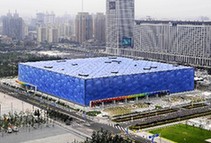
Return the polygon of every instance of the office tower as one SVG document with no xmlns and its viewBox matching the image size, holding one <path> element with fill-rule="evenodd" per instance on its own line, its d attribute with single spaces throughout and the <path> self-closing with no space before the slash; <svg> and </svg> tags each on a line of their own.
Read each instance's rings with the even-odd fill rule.
<svg viewBox="0 0 211 143">
<path fill-rule="evenodd" d="M 36 16 L 37 25 L 40 26 L 51 24 L 54 24 L 55 22 L 55 15 L 52 11 L 51 13 L 45 12 L 47 13 L 37 13 Z"/>
<path fill-rule="evenodd" d="M 57 27 L 51 26 L 41 26 L 43 27 L 38 27 L 37 30 L 37 41 L 40 43 L 46 42 L 51 43 L 55 43 L 59 42 L 59 29 Z"/>
<path fill-rule="evenodd" d="M 0 35 L 4 34 L 3 33 L 3 25 L 0 17 Z"/>
<path fill-rule="evenodd" d="M 94 21 L 93 26 L 94 37 L 98 42 L 102 43 L 105 43 L 106 39 L 105 31 L 106 29 L 106 16 L 102 13 L 97 13 L 97 14 L 92 17 L 94 17 L 93 20 L 94 18 L 93 23 Z"/>
<path fill-rule="evenodd" d="M 80 12 L 76 15 L 75 22 L 75 30 L 76 38 L 77 42 L 82 43 L 85 41 L 90 40 L 88 39 L 93 39 L 93 20 L 91 15 L 88 14 L 90 13 L 84 12 Z"/>
<path fill-rule="evenodd" d="M 58 36 L 59 32 L 58 34 L 58 29 L 53 27 L 54 28 L 49 28 L 48 31 L 49 32 L 48 35 L 48 42 L 51 43 L 55 43 L 59 42 L 59 34 Z"/>
<path fill-rule="evenodd" d="M 99 43 L 105 43 L 105 21 L 106 23 L 105 19 L 106 19 L 104 14 L 102 13 L 97 13 L 94 17 L 94 29 L 93 27 L 94 35 L 94 40 L 95 38 L 98 42 Z"/>
<path fill-rule="evenodd" d="M 7 16 L 4 16 L 2 22 L 3 20 L 3 35 L 7 35 L 9 37 L 16 39 L 21 40 L 23 39 L 25 35 L 23 34 L 25 33 L 24 30 L 24 22 L 22 18 L 20 17 L 19 16 L 17 12 L 13 15 L 10 13 L 7 14 Z"/>
<path fill-rule="evenodd" d="M 133 41 L 134 21 L 134 0 L 107 0 L 106 3 L 106 44 L 107 52 L 110 53 L 116 54 L 120 54 L 119 51 L 122 48 L 132 48 L 133 46 Z"/>
<path fill-rule="evenodd" d="M 53 12 L 49 13 L 47 12 L 45 15 L 44 19 L 44 23 L 47 24 L 54 24 L 55 22 L 55 14 Z"/>
<path fill-rule="evenodd" d="M 72 36 L 73 32 L 72 28 L 73 30 L 73 26 L 69 23 L 62 23 L 64 24 L 60 24 L 58 25 L 59 33 L 59 37 L 62 38 L 67 38 Z"/>
<path fill-rule="evenodd" d="M 122 49 L 121 53 L 125 55 L 142 57 L 148 59 L 157 60 L 167 62 L 174 62 L 182 64 L 186 64 L 196 66 L 200 66 L 207 67 L 211 66 L 211 22 L 179 21 L 136 21 L 135 29 L 134 33 L 135 41 L 134 43 L 136 48 L 132 49 Z"/>
<path fill-rule="evenodd" d="M 47 42 L 48 38 L 47 40 L 47 31 L 48 33 L 47 27 L 38 27 L 37 30 L 37 41 L 41 43 L 43 42 Z"/>
<path fill-rule="evenodd" d="M 44 24 L 45 14 L 43 13 L 37 13 L 36 16 L 36 24 L 39 25 L 43 25 Z"/>
</svg>

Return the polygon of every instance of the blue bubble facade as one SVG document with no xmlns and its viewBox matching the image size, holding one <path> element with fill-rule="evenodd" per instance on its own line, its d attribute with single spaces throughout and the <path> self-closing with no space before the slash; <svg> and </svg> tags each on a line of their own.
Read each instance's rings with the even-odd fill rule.
<svg viewBox="0 0 211 143">
<path fill-rule="evenodd" d="M 135 94 L 146 93 L 165 90 L 171 93 L 190 91 L 194 89 L 194 69 L 190 67 L 178 66 L 167 64 L 155 62 L 140 60 L 135 60 L 126 58 L 118 57 L 102 57 L 98 58 L 78 59 L 71 60 L 53 61 L 49 61 L 26 63 L 19 63 L 19 70 L 18 79 L 23 82 L 31 84 L 37 87 L 39 91 L 67 100 L 80 105 L 87 106 L 90 104 L 90 101 L 115 97 L 132 95 Z"/>
</svg>

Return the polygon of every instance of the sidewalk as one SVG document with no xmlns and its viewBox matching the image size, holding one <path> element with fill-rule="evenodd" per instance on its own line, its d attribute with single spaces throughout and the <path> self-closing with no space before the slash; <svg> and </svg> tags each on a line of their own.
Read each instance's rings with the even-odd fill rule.
<svg viewBox="0 0 211 143">
<path fill-rule="evenodd" d="M 142 137 L 146 139 L 149 139 L 149 135 L 150 136 L 154 135 L 150 133 L 145 131 L 143 131 L 139 132 L 134 133 L 134 132 L 132 133 L 138 136 Z M 160 137 L 157 137 L 153 140 L 157 143 L 174 143 L 174 142 L 164 138 Z"/>
</svg>

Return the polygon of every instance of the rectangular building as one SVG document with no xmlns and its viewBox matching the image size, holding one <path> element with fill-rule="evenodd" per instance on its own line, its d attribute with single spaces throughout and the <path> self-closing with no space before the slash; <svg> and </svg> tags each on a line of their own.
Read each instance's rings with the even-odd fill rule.
<svg viewBox="0 0 211 143">
<path fill-rule="evenodd" d="M 89 105 L 93 102 L 100 100 L 107 99 L 124 97 L 125 98 L 144 93 L 156 93 L 161 92 L 174 93 L 194 90 L 194 69 L 190 67 L 187 67 L 162 63 L 131 59 L 119 57 L 101 57 L 99 58 L 78 59 L 70 60 L 48 61 L 43 62 L 21 63 L 19 65 L 19 70 L 18 77 L 19 81 L 27 83 L 36 86 L 39 91 L 85 106 Z"/>
<path fill-rule="evenodd" d="M 119 49 L 124 48 L 132 48 L 134 39 L 133 40 L 134 21 L 134 0 L 107 0 L 106 5 L 106 46 L 107 52 L 112 53 L 119 54 Z"/>
<path fill-rule="evenodd" d="M 127 55 L 133 57 L 142 57 L 146 59 L 156 60 L 168 62 L 175 62 L 181 64 L 185 64 L 194 66 L 209 67 L 211 66 L 211 22 L 195 22 L 187 21 L 189 22 L 183 21 L 136 21 L 134 33 L 134 48 L 132 49 L 126 48 L 128 49 L 121 49 L 120 54 L 123 55 Z"/>
<path fill-rule="evenodd" d="M 82 43 L 88 40 L 93 39 L 93 19 L 91 15 L 89 13 L 85 12 L 80 12 L 76 15 L 75 22 L 75 27 L 76 41 L 80 43 Z"/>
</svg>

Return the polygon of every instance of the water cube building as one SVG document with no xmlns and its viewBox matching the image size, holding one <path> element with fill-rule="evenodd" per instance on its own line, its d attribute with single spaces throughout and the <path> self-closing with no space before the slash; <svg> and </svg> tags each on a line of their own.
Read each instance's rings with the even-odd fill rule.
<svg viewBox="0 0 211 143">
<path fill-rule="evenodd" d="M 120 57 L 99 57 L 97 58 L 77 59 L 69 60 L 47 61 L 36 62 L 20 63 L 19 68 L 18 80 L 23 83 L 34 85 L 37 89 L 37 90 L 74 103 L 84 106 L 93 106 L 102 102 L 109 102 L 115 100 L 122 100 L 137 97 L 141 97 L 153 95 L 161 93 L 174 93 L 194 90 L 194 69 L 190 67 L 186 67 L 178 65 L 174 65 L 156 62 L 132 59 Z"/>
</svg>

